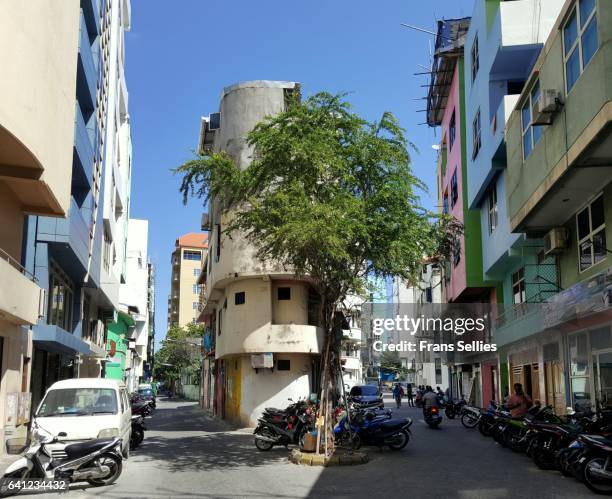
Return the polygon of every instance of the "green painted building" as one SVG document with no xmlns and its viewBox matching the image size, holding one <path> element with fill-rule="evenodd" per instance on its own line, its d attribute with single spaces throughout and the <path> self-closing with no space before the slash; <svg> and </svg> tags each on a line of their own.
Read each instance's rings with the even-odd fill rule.
<svg viewBox="0 0 612 499">
<path fill-rule="evenodd" d="M 106 347 L 109 360 L 105 363 L 104 377 L 108 379 L 113 379 L 125 381 L 126 360 L 129 351 L 128 347 L 129 329 L 135 326 L 135 322 L 129 314 L 119 311 L 116 321 L 111 323 L 107 326 L 107 336 Z"/>
</svg>

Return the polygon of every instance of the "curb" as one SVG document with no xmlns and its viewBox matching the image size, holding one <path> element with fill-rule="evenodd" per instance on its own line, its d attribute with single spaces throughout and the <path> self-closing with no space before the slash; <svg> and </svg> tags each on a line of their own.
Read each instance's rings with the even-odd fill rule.
<svg viewBox="0 0 612 499">
<path fill-rule="evenodd" d="M 344 453 L 336 452 L 331 456 L 327 457 L 323 454 L 306 453 L 295 449 L 290 452 L 289 460 L 295 464 L 299 464 L 311 466 L 340 466 L 365 464 L 369 461 L 367 454 L 362 452 Z"/>
</svg>

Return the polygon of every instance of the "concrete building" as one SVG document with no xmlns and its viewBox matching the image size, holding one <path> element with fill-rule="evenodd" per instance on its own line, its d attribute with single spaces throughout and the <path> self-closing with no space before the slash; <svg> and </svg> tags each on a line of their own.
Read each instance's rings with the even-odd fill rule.
<svg viewBox="0 0 612 499">
<path fill-rule="evenodd" d="M 148 359 L 148 349 L 150 338 L 149 288 L 150 270 L 148 259 L 148 220 L 130 219 L 128 223 L 129 236 L 127 250 L 127 261 L 125 273 L 125 283 L 121 284 L 119 298 L 121 308 L 132 312 L 131 315 L 134 321 L 134 328 L 127 340 L 130 353 L 129 372 L 126 372 L 126 383 L 130 391 L 137 391 L 138 383 L 144 381 L 145 375 L 145 365 Z"/>
<path fill-rule="evenodd" d="M 612 407 L 612 262 L 609 243 L 612 239 L 612 85 L 609 76 L 612 71 L 612 5 L 607 0 L 587 1 L 566 0 L 556 19 L 552 30 L 528 77 L 506 126 L 507 169 L 506 197 L 509 229 L 544 241 L 544 255 L 556 263 L 559 290 L 548 293 L 543 304 L 529 306 L 500 323 L 495 338 L 504 348 L 503 354 L 511 379 L 531 386 L 533 396 L 561 410 L 568 405 L 580 407 Z"/>
<path fill-rule="evenodd" d="M 31 328 L 46 311 L 45 287 L 25 265 L 23 239 L 24 219 L 33 214 L 66 218 L 71 206 L 70 192 L 75 124 L 75 96 L 79 60 L 80 26 L 79 19 L 82 15 L 76 0 L 59 3 L 49 0 L 26 2 L 8 0 L 0 3 L 0 44 L 5 48 L 0 53 L 1 76 L 0 81 L 0 227 L 0 369 L 0 455 L 5 452 L 7 439 L 25 439 L 30 412 L 30 374 L 33 353 Z"/>
<path fill-rule="evenodd" d="M 72 170 L 71 182 L 65 184 L 69 203 L 65 220 L 35 215 L 28 217 L 25 232 L 25 265 L 47 292 L 47 303 L 42 317 L 33 329 L 32 396 L 34 405 L 39 401 L 48 386 L 61 378 L 101 376 L 106 355 L 105 340 L 107 326 L 117 320 L 118 304 L 118 285 L 108 286 L 111 265 L 115 265 L 124 255 L 115 253 L 105 237 L 102 202 L 111 185 L 104 182 L 105 172 L 118 157 L 104 156 L 108 135 L 108 109 L 113 99 L 109 92 L 117 84 L 109 66 L 111 60 L 122 66 L 125 59 L 117 39 L 123 33 L 115 29 L 117 15 L 121 16 L 121 30 L 129 26 L 129 3 L 125 0 L 86 0 L 74 4 L 74 66 L 64 61 L 73 72 L 70 76 L 77 83 L 63 91 L 72 96 L 74 109 L 72 157 L 68 159 Z M 114 58 L 111 50 L 121 52 L 120 59 Z M 122 206 L 126 211 L 129 204 L 127 198 Z"/>
<path fill-rule="evenodd" d="M 316 324 L 318 297 L 307 282 L 296 278 L 291 271 L 274 264 L 261 262 L 255 256 L 255 249 L 239 234 L 233 234 L 231 239 L 223 234 L 228 218 L 214 198 L 209 206 L 208 220 L 204 224 L 209 231 L 210 244 L 204 268 L 206 283 L 204 313 L 208 327 L 205 343 L 215 351 L 215 411 L 218 415 L 249 425 L 254 424 L 266 406 L 286 407 L 289 396 L 296 399 L 318 391 L 319 359 L 322 342 L 322 330 Z M 222 92 L 219 111 L 201 120 L 199 151 L 225 151 L 242 170 L 250 164 L 253 151 L 246 141 L 246 134 L 263 118 L 283 111 L 290 93 L 299 91 L 299 85 L 292 82 L 266 81 L 250 81 L 226 87 Z"/>
<path fill-rule="evenodd" d="M 168 301 L 168 325 L 177 325 L 182 327 L 191 322 L 196 322 L 200 314 L 200 288 L 198 282 L 202 269 L 202 264 L 207 253 L 208 241 L 207 233 L 188 233 L 176 239 L 175 248 L 171 256 L 172 262 L 171 289 Z"/>
<path fill-rule="evenodd" d="M 341 358 L 343 383 L 348 391 L 352 386 L 364 383 L 364 378 L 361 349 L 362 345 L 362 316 L 361 312 L 364 299 L 357 296 L 348 296 L 340 308 L 341 313 L 344 315 L 343 328 L 343 335 L 341 345 Z"/>
<path fill-rule="evenodd" d="M 504 137 L 505 125 L 545 40 L 552 30 L 564 0 L 531 0 L 499 1 L 477 0 L 465 40 L 465 63 L 464 67 L 467 180 L 467 205 L 470 210 L 479 210 L 482 242 L 482 281 L 496 284 L 489 296 L 480 296 L 479 301 L 505 304 L 511 314 L 526 301 L 541 301 L 552 289 L 556 290 L 556 267 L 541 255 L 543 241 L 528 240 L 524 234 L 512 232 L 509 223 L 506 201 L 506 145 Z M 508 387 L 507 366 L 491 354 L 479 354 L 464 358 L 464 363 L 457 374 L 461 379 L 460 385 L 482 387 L 481 392 L 486 398 L 499 398 L 489 390 L 503 391 Z M 525 282 L 536 284 L 535 294 L 526 296 Z M 546 282 L 536 278 L 541 275 L 546 278 Z M 499 377 L 500 383 L 494 382 Z"/>
</svg>

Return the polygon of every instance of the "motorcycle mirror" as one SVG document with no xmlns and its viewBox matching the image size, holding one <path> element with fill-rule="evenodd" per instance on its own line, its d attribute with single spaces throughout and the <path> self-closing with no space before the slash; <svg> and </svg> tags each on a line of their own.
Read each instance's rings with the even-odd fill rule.
<svg viewBox="0 0 612 499">
<path fill-rule="evenodd" d="M 67 433 L 65 432 L 59 432 L 58 435 L 58 437 L 67 437 Z"/>
</svg>

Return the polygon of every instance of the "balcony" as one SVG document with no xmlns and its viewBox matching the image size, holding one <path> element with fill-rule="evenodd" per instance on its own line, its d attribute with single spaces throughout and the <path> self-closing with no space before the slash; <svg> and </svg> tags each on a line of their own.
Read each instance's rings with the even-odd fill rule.
<svg viewBox="0 0 612 499">
<path fill-rule="evenodd" d="M 516 0 L 500 2 L 496 18 L 488 38 L 498 41 L 499 45 L 494 58 L 490 73 L 500 75 L 507 75 L 515 73 L 517 68 L 529 69 L 555 23 L 565 0 Z"/>
<path fill-rule="evenodd" d="M 361 361 L 359 357 L 342 355 L 341 358 L 342 367 L 344 370 L 359 371 L 361 370 Z"/>
<path fill-rule="evenodd" d="M 44 292 L 36 283 L 33 276 L 6 252 L 0 248 L 0 281 L 2 284 L 0 287 L 0 318 L 5 319 L 15 324 L 22 325 L 32 325 L 38 323 L 40 303 L 44 303 Z"/>
<path fill-rule="evenodd" d="M 79 103 L 77 101 L 75 115 L 75 131 L 73 159 L 73 177 L 72 182 L 75 187 L 85 190 L 91 189 L 93 178 L 93 167 L 94 153 L 90 137 Z"/>
<path fill-rule="evenodd" d="M 360 343 L 362 338 L 362 334 L 361 329 L 357 328 L 352 328 L 350 329 L 343 329 L 343 340 L 358 343 Z"/>
<path fill-rule="evenodd" d="M 82 9 L 81 8 L 79 43 L 79 53 L 77 71 L 77 98 L 86 109 L 91 110 L 95 109 L 95 97 L 97 77 L 96 66 L 94 62 L 88 29 Z"/>
</svg>

